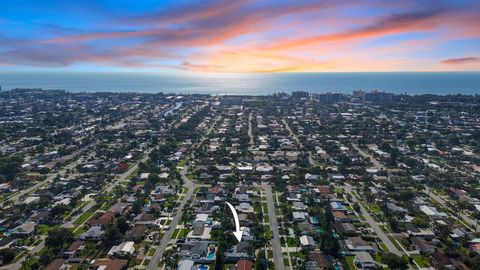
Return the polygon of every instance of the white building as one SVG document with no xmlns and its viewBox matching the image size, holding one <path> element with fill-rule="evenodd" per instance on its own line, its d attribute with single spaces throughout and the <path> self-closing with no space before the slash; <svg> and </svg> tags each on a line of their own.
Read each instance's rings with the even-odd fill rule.
<svg viewBox="0 0 480 270">
<path fill-rule="evenodd" d="M 300 238 L 300 243 L 303 249 L 304 248 L 314 248 L 316 244 L 314 240 L 311 236 L 303 235 Z"/>
<path fill-rule="evenodd" d="M 439 212 L 435 207 L 423 205 L 421 207 L 420 205 L 420 210 L 424 213 L 430 217 L 439 218 L 443 217 L 447 217 L 448 216 L 447 214 L 443 212 Z"/>
<path fill-rule="evenodd" d="M 126 257 L 132 256 L 133 255 L 135 251 L 134 242 L 132 241 L 126 241 L 128 242 L 124 242 L 117 246 L 113 246 L 108 253 L 109 256 Z"/>
</svg>

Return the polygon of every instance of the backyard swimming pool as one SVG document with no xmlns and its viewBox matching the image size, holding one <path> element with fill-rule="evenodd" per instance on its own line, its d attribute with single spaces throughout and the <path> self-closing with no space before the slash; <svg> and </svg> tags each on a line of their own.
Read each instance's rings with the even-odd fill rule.
<svg viewBox="0 0 480 270">
<path fill-rule="evenodd" d="M 215 250 L 213 250 L 215 249 L 211 250 L 207 256 L 208 261 L 209 260 L 211 260 L 215 259 Z M 207 268 L 208 270 L 208 267 Z"/>
</svg>

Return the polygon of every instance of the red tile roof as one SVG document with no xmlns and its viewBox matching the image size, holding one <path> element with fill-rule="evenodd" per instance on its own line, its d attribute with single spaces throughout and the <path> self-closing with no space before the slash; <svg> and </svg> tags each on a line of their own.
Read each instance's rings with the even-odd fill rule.
<svg viewBox="0 0 480 270">
<path fill-rule="evenodd" d="M 331 192 L 331 190 L 329 186 L 319 186 L 318 188 L 321 194 L 330 194 Z"/>
<path fill-rule="evenodd" d="M 60 269 L 60 267 L 64 264 L 65 260 L 63 259 L 58 258 L 56 259 L 55 259 L 43 269 L 48 270 L 56 270 Z"/>
<path fill-rule="evenodd" d="M 108 259 L 98 259 L 94 264 L 97 266 L 105 266 L 105 269 L 103 270 L 119 270 L 126 269 L 128 262 L 128 260 L 118 259 L 112 259 L 114 260 Z"/>
<path fill-rule="evenodd" d="M 73 242 L 66 251 L 70 251 L 71 252 L 76 251 L 82 247 L 84 244 L 85 246 L 85 242 L 80 240 L 76 240 L 78 241 Z"/>
<path fill-rule="evenodd" d="M 236 269 L 239 270 L 251 270 L 253 266 L 253 263 L 251 261 L 247 260 L 239 260 L 237 263 Z"/>
<path fill-rule="evenodd" d="M 110 211 L 108 211 L 104 213 L 100 216 L 101 217 L 90 219 L 88 222 L 89 225 L 106 225 L 112 222 L 114 218 L 114 213 Z"/>
</svg>

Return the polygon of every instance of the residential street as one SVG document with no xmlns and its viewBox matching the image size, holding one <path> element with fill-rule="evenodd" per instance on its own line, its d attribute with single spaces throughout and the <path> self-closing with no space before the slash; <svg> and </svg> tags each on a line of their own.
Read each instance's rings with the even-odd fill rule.
<svg viewBox="0 0 480 270">
<path fill-rule="evenodd" d="M 293 139 L 298 145 L 300 149 L 303 149 L 303 145 L 302 144 L 296 135 L 291 129 L 287 122 L 286 122 L 284 118 L 282 121 L 290 135 Z M 314 166 L 318 166 L 318 164 L 314 159 L 312 154 L 311 151 L 308 151 L 308 160 L 310 165 L 316 167 Z"/>
<path fill-rule="evenodd" d="M 216 269 L 343 269 L 347 270 L 379 268 L 428 270 L 450 265 L 473 268 L 480 257 L 480 232 L 477 228 L 480 199 L 478 177 L 480 158 L 477 140 L 479 112 L 474 104 L 480 104 L 480 97 L 427 95 L 420 97 L 375 91 L 311 93 L 301 90 L 262 96 L 156 93 L 79 93 L 34 89 L 0 90 L 0 103 L 9 109 L 0 111 L 0 197 L 3 234 L 0 270 L 97 268 L 169 270 Z"/>
<path fill-rule="evenodd" d="M 367 210 L 363 206 L 356 197 L 354 193 L 352 191 L 352 187 L 350 186 L 342 186 L 346 192 L 350 194 L 352 198 L 353 201 L 359 204 L 362 214 L 365 218 L 366 221 L 385 245 L 386 245 L 389 251 L 396 255 L 401 256 L 404 254 L 399 250 L 397 248 L 380 227 Z"/>
<path fill-rule="evenodd" d="M 252 148 L 254 144 L 254 140 L 252 130 L 252 112 L 250 112 L 248 120 L 248 129 L 249 143 Z"/>
<path fill-rule="evenodd" d="M 451 212 L 456 216 L 461 218 L 461 220 L 459 221 L 466 223 L 465 225 L 469 225 L 472 229 L 472 230 L 476 229 L 476 232 L 480 232 L 479 228 L 478 227 L 478 222 L 472 218 L 465 214 L 461 212 Z M 450 210 L 450 208 L 445 200 L 440 196 L 430 191 L 429 187 L 425 186 L 425 190 L 429 197 L 435 201 L 437 203 Z"/>
<path fill-rule="evenodd" d="M 134 165 L 130 167 L 127 171 L 123 173 L 116 179 L 112 182 L 107 185 L 104 191 L 108 192 L 112 191 L 116 184 L 120 183 L 123 181 L 132 173 L 137 169 L 140 162 L 144 162 L 148 158 L 148 154 L 152 150 L 148 150 L 146 155 L 138 162 Z M 82 207 L 82 211 L 78 214 L 74 216 L 72 216 L 63 224 L 59 227 L 68 228 L 74 225 L 72 223 L 84 213 L 94 207 L 96 203 L 93 199 L 86 204 Z M 45 241 L 45 236 L 41 236 L 41 241 L 30 250 L 28 254 L 34 255 L 43 249 Z M 25 257 L 23 257 L 16 263 L 5 266 L 5 269 L 11 270 L 15 269 L 19 269 L 21 266 L 21 262 L 25 260 Z M 73 162 L 65 168 L 61 170 L 58 174 L 63 174 L 67 168 L 73 168 L 78 162 L 78 158 L 77 161 Z M 42 184 L 50 180 L 50 176 L 48 179 L 38 184 Z M 14 196 L 20 196 L 18 193 Z M 35 189 L 31 189 L 32 192 Z"/>
<path fill-rule="evenodd" d="M 159 246 L 156 249 L 155 253 L 152 258 L 146 269 L 150 269 L 152 270 L 157 269 L 158 264 L 162 258 L 163 254 L 169 243 L 177 226 L 178 226 L 180 220 L 183 213 L 183 210 L 185 206 L 190 200 L 196 187 L 196 184 L 186 177 L 186 166 L 180 173 L 182 178 L 184 182 L 184 185 L 188 190 L 185 196 L 177 209 L 177 211 L 170 224 L 169 230 L 165 232 Z"/>
<path fill-rule="evenodd" d="M 10 201 L 15 203 L 19 201 L 20 198 L 38 189 L 44 185 L 48 183 L 53 181 L 59 174 L 60 176 L 64 175 L 68 168 L 69 169 L 73 169 L 78 163 L 79 159 L 76 159 L 75 161 L 66 166 L 62 169 L 61 169 L 56 173 L 49 174 L 47 178 L 46 179 L 35 184 L 30 187 L 17 192 L 10 196 L 6 198 L 1 202 L 2 204 L 7 201 Z"/>
<path fill-rule="evenodd" d="M 355 144 L 352 143 L 353 148 L 354 148 L 358 151 L 360 155 L 368 159 L 373 165 L 375 169 L 381 170 L 383 167 L 381 163 L 375 158 L 370 154 L 366 152 L 360 148 Z"/>
<path fill-rule="evenodd" d="M 281 243 L 278 228 L 278 223 L 275 211 L 275 207 L 274 205 L 271 186 L 269 185 L 262 185 L 262 187 L 265 191 L 267 202 L 268 213 L 269 219 L 270 228 L 273 232 L 272 237 L 272 246 L 274 258 L 275 269 L 280 270 L 285 270 Z"/>
</svg>

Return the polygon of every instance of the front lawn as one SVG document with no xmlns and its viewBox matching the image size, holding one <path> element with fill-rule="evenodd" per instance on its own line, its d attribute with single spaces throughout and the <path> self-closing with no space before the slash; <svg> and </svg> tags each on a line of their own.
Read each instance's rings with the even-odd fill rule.
<svg viewBox="0 0 480 270">
<path fill-rule="evenodd" d="M 351 270 L 356 270 L 355 263 L 354 265 L 354 260 L 355 256 L 345 256 L 345 260 L 347 264 L 348 269 Z"/>
<path fill-rule="evenodd" d="M 75 225 L 79 225 L 83 223 L 89 219 L 95 212 L 95 210 L 88 210 L 81 215 L 73 222 Z"/>
<path fill-rule="evenodd" d="M 424 256 L 419 254 L 414 254 L 416 255 L 412 255 L 412 256 L 414 260 L 419 266 L 423 268 L 425 267 L 429 267 L 430 265 L 430 263 L 427 257 Z"/>
</svg>

